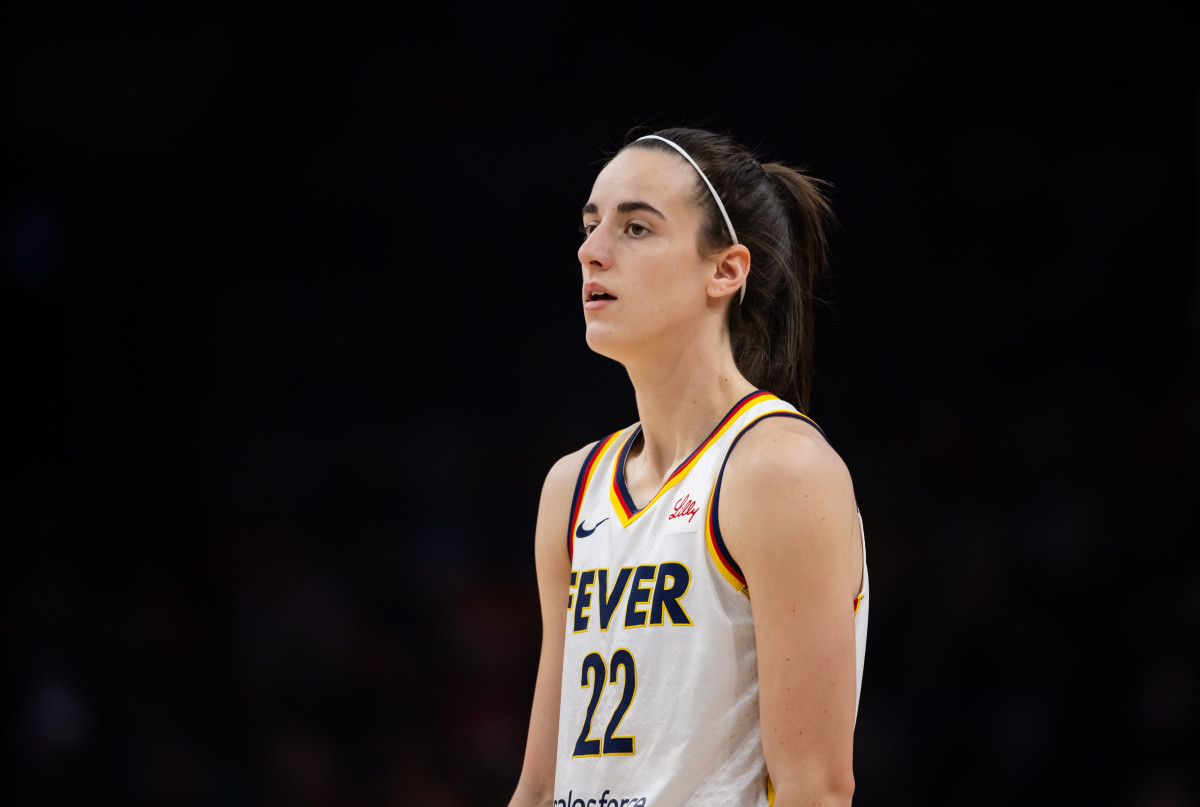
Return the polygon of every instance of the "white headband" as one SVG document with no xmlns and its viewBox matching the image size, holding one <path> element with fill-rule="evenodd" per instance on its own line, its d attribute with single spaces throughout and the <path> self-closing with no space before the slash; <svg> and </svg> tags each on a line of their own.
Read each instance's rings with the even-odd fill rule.
<svg viewBox="0 0 1200 807">
<path fill-rule="evenodd" d="M 651 134 L 638 138 L 638 140 L 653 139 L 666 143 L 687 160 L 697 172 L 709 190 L 722 216 L 733 243 L 735 245 L 739 243 L 733 226 L 720 197 L 714 187 L 700 167 L 683 148 L 674 142 L 658 135 Z M 739 298 L 739 305 L 744 299 L 747 286 L 744 282 L 740 289 Z"/>
</svg>

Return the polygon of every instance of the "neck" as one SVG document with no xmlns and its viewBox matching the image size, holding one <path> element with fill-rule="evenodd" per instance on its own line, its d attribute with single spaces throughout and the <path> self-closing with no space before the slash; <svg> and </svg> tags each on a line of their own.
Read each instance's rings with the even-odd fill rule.
<svg viewBox="0 0 1200 807">
<path fill-rule="evenodd" d="M 688 343 L 668 359 L 657 358 L 625 365 L 634 387 L 642 432 L 641 443 L 630 453 L 630 460 L 636 458 L 649 476 L 664 479 L 700 444 L 737 401 L 754 391 L 755 387 L 740 374 L 736 367 L 726 336 L 708 344 L 701 341 Z"/>
</svg>

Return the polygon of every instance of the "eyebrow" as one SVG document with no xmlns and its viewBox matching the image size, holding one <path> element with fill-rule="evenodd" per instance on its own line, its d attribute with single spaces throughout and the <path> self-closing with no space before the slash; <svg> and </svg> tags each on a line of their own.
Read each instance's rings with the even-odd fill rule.
<svg viewBox="0 0 1200 807">
<path fill-rule="evenodd" d="M 636 211 L 646 211 L 654 214 L 665 221 L 667 218 L 663 213 L 647 203 L 639 201 L 629 201 L 618 204 L 617 211 L 619 214 L 623 214 Z M 598 214 L 598 207 L 593 203 L 587 203 L 582 210 L 582 214 Z"/>
</svg>

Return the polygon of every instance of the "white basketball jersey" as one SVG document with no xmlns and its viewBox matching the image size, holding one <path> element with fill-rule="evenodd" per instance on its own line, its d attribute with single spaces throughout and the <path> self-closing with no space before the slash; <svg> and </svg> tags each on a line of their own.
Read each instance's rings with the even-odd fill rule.
<svg viewBox="0 0 1200 807">
<path fill-rule="evenodd" d="M 599 442 L 585 460 L 576 486 L 567 543 L 572 558 L 553 807 L 666 807 L 710 805 L 767 805 L 772 802 L 760 738 L 756 649 L 749 595 L 741 571 L 726 550 L 717 525 L 721 478 L 728 454 L 743 431 L 765 417 L 790 416 L 810 421 L 775 395 L 759 391 L 741 400 L 643 508 L 634 507 L 624 480 L 625 459 L 641 428 L 636 424 Z M 855 622 L 858 687 L 861 683 L 869 601 L 864 553 L 862 592 L 846 612 Z"/>
</svg>

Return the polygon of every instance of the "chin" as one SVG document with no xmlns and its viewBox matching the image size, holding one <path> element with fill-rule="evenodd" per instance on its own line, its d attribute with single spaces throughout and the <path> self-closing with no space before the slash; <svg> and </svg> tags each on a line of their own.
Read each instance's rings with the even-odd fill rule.
<svg viewBox="0 0 1200 807">
<path fill-rule="evenodd" d="M 586 325 L 585 339 L 588 346 L 593 352 L 619 362 L 628 351 L 629 347 L 627 340 L 621 339 L 609 323 L 591 322 Z"/>
</svg>

